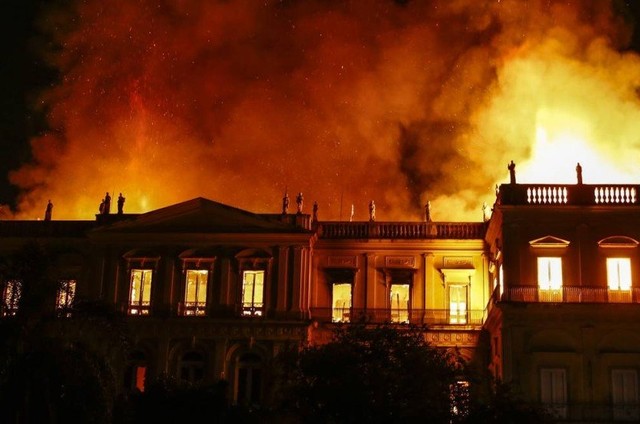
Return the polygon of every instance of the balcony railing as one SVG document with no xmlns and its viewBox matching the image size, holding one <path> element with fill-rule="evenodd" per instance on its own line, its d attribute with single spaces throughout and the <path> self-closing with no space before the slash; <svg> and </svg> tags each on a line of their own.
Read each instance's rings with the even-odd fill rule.
<svg viewBox="0 0 640 424">
<path fill-rule="evenodd" d="M 320 222 L 318 226 L 318 233 L 321 238 L 330 239 L 367 239 L 371 238 L 384 239 L 479 239 L 484 238 L 485 224 L 480 222 L 434 222 L 430 223 L 424 222 Z"/>
<path fill-rule="evenodd" d="M 593 287 L 581 286 L 577 287 L 565 286 L 556 290 L 542 290 L 534 286 L 520 286 L 508 288 L 502 295 L 502 301 L 519 302 L 540 302 L 563 303 L 640 303 L 640 289 L 636 288 L 628 290 L 613 290 L 602 287 Z"/>
<path fill-rule="evenodd" d="M 421 325 L 482 325 L 485 317 L 485 310 L 470 310 L 463 312 L 454 312 L 444 309 L 412 309 L 398 314 L 398 310 L 384 309 L 361 309 L 357 308 L 341 309 L 337 312 L 331 308 L 311 308 L 311 319 L 321 322 L 358 322 L 363 321 L 369 323 L 391 323 Z M 401 320 L 397 319 L 398 315 L 403 318 Z M 408 318 L 408 323 L 405 317 L 405 313 Z"/>
<path fill-rule="evenodd" d="M 499 187 L 498 202 L 505 205 L 599 205 L 620 206 L 639 205 L 640 185 L 592 184 L 504 184 Z"/>
</svg>

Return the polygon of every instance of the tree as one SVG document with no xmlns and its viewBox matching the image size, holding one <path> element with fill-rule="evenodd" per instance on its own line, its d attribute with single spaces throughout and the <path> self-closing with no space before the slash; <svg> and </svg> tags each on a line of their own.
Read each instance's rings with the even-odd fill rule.
<svg viewBox="0 0 640 424">
<path fill-rule="evenodd" d="M 0 273 L 4 278 L 19 284 L 19 300 L 16 315 L 0 320 L 0 406 L 6 422 L 110 422 L 115 400 L 115 358 L 122 355 L 125 344 L 124 329 L 114 313 L 100 304 L 76 304 L 71 317 L 58 318 L 55 313 L 54 305 L 59 283 L 55 277 L 57 254 L 34 242 L 26 245 L 10 256 L 2 258 Z"/>
<path fill-rule="evenodd" d="M 408 422 L 414 420 L 435 423 L 449 423 L 451 419 L 450 389 L 462 369 L 460 361 L 452 355 L 431 346 L 424 340 L 424 329 L 415 327 L 400 328 L 396 326 L 382 325 L 371 327 L 364 324 L 349 324 L 336 330 L 333 340 L 325 345 L 307 347 L 301 350 L 281 355 L 279 362 L 281 373 L 277 399 L 280 412 L 289 414 L 289 418 L 301 422 L 336 423 L 367 422 L 371 423 Z"/>
</svg>

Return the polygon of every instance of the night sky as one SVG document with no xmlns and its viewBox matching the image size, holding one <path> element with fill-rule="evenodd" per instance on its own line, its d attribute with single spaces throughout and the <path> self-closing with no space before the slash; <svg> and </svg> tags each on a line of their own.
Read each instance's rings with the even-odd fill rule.
<svg viewBox="0 0 640 424">
<path fill-rule="evenodd" d="M 44 110 L 35 110 L 34 105 L 45 88 L 55 85 L 58 77 L 55 70 L 47 66 L 42 53 L 50 40 L 37 30 L 38 17 L 55 2 L 44 0 L 5 0 L 0 3 L 0 27 L 4 33 L 1 40 L 3 58 L 0 73 L 0 205 L 16 207 L 19 189 L 9 183 L 9 173 L 32 161 L 32 155 L 29 140 L 47 130 Z M 637 21 L 640 16 L 640 1 L 614 1 L 615 9 L 624 14 L 627 22 Z M 640 52 L 640 31 L 635 30 L 629 48 Z"/>
</svg>

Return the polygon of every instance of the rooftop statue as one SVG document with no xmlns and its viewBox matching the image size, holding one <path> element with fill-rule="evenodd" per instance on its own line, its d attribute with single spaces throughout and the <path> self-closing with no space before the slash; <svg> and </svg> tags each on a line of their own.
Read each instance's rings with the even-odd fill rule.
<svg viewBox="0 0 640 424">
<path fill-rule="evenodd" d="M 516 184 L 516 175 L 515 171 L 516 165 L 512 159 L 511 161 L 508 165 L 508 169 L 510 174 L 510 184 Z"/>
</svg>

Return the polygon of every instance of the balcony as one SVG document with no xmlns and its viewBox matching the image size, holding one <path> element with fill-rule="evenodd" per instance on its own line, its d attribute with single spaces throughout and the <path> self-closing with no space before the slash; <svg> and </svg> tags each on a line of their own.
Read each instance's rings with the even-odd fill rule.
<svg viewBox="0 0 640 424">
<path fill-rule="evenodd" d="M 499 191 L 497 202 L 502 205 L 555 206 L 567 205 L 596 206 L 626 206 L 639 205 L 640 185 L 591 184 L 502 184 Z"/>
<path fill-rule="evenodd" d="M 340 309 L 338 315 L 333 308 L 311 308 L 311 319 L 320 322 L 358 322 L 362 321 L 374 324 L 390 323 L 420 325 L 461 325 L 482 326 L 485 316 L 485 310 L 473 310 L 452 312 L 446 309 L 413 309 L 406 311 L 402 311 L 387 309 L 363 309 L 355 308 L 345 309 Z M 396 319 L 402 316 L 402 320 Z M 342 319 L 336 320 L 338 316 Z"/>
<path fill-rule="evenodd" d="M 460 222 L 456 223 L 450 222 L 368 222 L 320 222 L 318 226 L 318 233 L 320 238 L 329 239 L 445 239 L 483 239 L 485 230 L 485 224 L 480 222 Z"/>
<path fill-rule="evenodd" d="M 611 290 L 605 287 L 592 287 L 582 286 L 576 287 L 566 286 L 556 290 L 541 290 L 535 286 L 520 286 L 506 289 L 502 296 L 501 301 L 512 302 L 569 303 L 640 303 L 640 289 L 634 288 L 627 290 Z M 497 292 L 495 292 L 495 297 L 497 300 Z"/>
</svg>

